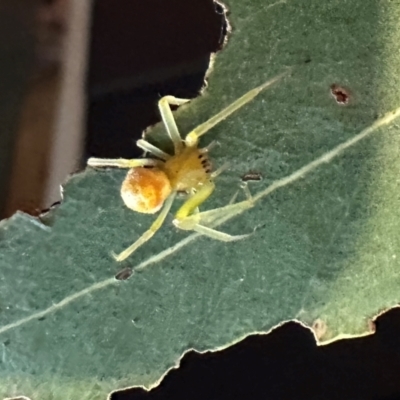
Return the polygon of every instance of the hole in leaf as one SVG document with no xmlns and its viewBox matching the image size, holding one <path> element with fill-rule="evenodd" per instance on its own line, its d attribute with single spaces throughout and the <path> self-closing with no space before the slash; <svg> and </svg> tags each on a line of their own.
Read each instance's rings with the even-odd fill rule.
<svg viewBox="0 0 400 400">
<path fill-rule="evenodd" d="M 130 278 L 132 276 L 133 272 L 132 268 L 128 267 L 125 268 L 121 270 L 115 275 L 115 279 L 118 280 L 126 280 Z"/>
<path fill-rule="evenodd" d="M 343 105 L 348 104 L 350 96 L 350 95 L 349 91 L 345 88 L 341 86 L 332 83 L 331 88 L 331 93 L 332 95 L 335 99 L 337 103 Z"/>
<path fill-rule="evenodd" d="M 262 174 L 258 172 L 252 171 L 250 171 L 242 175 L 241 179 L 243 182 L 252 181 L 261 181 L 262 179 Z"/>
</svg>

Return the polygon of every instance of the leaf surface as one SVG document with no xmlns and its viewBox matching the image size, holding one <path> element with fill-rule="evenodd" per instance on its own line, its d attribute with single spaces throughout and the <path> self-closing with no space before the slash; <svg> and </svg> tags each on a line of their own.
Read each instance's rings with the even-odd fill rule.
<svg viewBox="0 0 400 400">
<path fill-rule="evenodd" d="M 126 386 L 154 384 L 190 347 L 201 351 L 225 347 L 249 334 L 269 330 L 286 320 L 296 319 L 309 326 L 318 320 L 324 327 L 321 342 L 348 335 L 360 335 L 368 332 L 368 321 L 380 311 L 398 303 L 400 278 L 399 127 L 391 112 L 400 107 L 398 50 L 400 6 L 395 2 L 301 1 L 230 0 L 228 6 L 233 30 L 225 49 L 218 54 L 204 95 L 175 112 L 181 133 L 188 132 L 250 89 L 293 66 L 293 72 L 206 135 L 201 144 L 217 139 L 221 145 L 212 152 L 216 167 L 229 160 L 231 168 L 217 179 L 217 191 L 202 209 L 210 209 L 225 205 L 239 186 L 240 176 L 252 170 L 263 175 L 262 182 L 250 182 L 250 189 L 257 200 L 254 209 L 241 213 L 218 228 L 231 234 L 255 232 L 249 239 L 233 243 L 223 243 L 174 229 L 171 214 L 162 230 L 123 264 L 116 263 L 109 253 L 122 251 L 148 228 L 155 216 L 135 214 L 123 206 L 118 190 L 126 171 L 89 169 L 73 177 L 64 188 L 64 203 L 44 219 L 44 223 L 20 213 L 0 225 L 0 336 L 3 347 L 0 392 L 3 397 L 20 394 L 36 398 L 104 398 L 107 392 Z M 343 86 L 350 94 L 348 105 L 339 105 L 331 94 L 332 84 Z M 138 269 L 128 281 L 114 280 L 115 273 L 126 267 Z M 151 132 L 154 141 L 161 137 L 161 126 Z"/>
</svg>

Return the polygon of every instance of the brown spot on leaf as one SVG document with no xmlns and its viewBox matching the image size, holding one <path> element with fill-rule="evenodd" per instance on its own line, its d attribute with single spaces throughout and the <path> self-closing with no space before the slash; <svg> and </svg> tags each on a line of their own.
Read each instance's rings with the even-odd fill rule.
<svg viewBox="0 0 400 400">
<path fill-rule="evenodd" d="M 133 269 L 128 267 L 121 270 L 115 275 L 115 279 L 120 280 L 128 280 L 133 273 Z"/>
<path fill-rule="evenodd" d="M 369 332 L 374 333 L 376 332 L 376 325 L 374 320 L 369 319 L 368 322 L 367 320 Z"/>
<path fill-rule="evenodd" d="M 312 329 L 314 332 L 317 339 L 320 340 L 325 334 L 327 330 L 327 326 L 325 322 L 321 319 L 317 319 L 313 322 L 312 327 Z"/>
<path fill-rule="evenodd" d="M 348 89 L 336 84 L 332 84 L 330 88 L 331 88 L 331 93 L 332 95 L 335 99 L 337 103 L 343 105 L 348 104 L 350 98 L 350 94 L 348 90 Z"/>
<path fill-rule="evenodd" d="M 261 181 L 262 179 L 262 174 L 258 172 L 252 171 L 250 171 L 246 173 L 241 177 L 241 179 L 243 182 L 252 181 Z"/>
</svg>

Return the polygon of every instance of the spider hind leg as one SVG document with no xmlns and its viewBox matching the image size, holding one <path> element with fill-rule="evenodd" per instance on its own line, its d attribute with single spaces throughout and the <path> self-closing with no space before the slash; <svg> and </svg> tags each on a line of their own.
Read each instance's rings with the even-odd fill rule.
<svg viewBox="0 0 400 400">
<path fill-rule="evenodd" d="M 246 200 L 240 202 L 234 203 L 233 202 L 237 195 L 237 192 L 232 200 L 225 206 L 206 211 L 184 216 L 182 214 L 177 216 L 173 221 L 174 225 L 181 229 L 195 231 L 201 234 L 220 241 L 227 242 L 241 240 L 251 236 L 254 232 L 246 234 L 236 235 L 231 235 L 213 228 L 245 210 L 254 207 L 254 202 L 247 185 L 242 185 L 242 188 L 246 196 Z"/>
<path fill-rule="evenodd" d="M 113 255 L 117 262 L 121 262 L 127 258 L 141 246 L 151 238 L 161 227 L 166 218 L 175 198 L 176 193 L 174 191 L 168 198 L 165 202 L 161 212 L 153 223 L 148 230 L 141 235 L 138 240 L 118 255 Z"/>
</svg>

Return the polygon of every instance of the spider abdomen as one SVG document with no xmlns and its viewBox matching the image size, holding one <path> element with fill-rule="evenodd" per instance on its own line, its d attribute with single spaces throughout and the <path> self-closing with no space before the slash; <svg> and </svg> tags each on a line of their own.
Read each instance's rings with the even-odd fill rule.
<svg viewBox="0 0 400 400">
<path fill-rule="evenodd" d="M 162 206 L 165 200 L 171 194 L 171 184 L 165 172 L 157 168 L 151 168 L 137 167 L 129 170 L 125 179 L 122 184 L 121 191 L 121 196 L 126 206 L 135 211 L 142 213 L 156 213 Z"/>
</svg>

